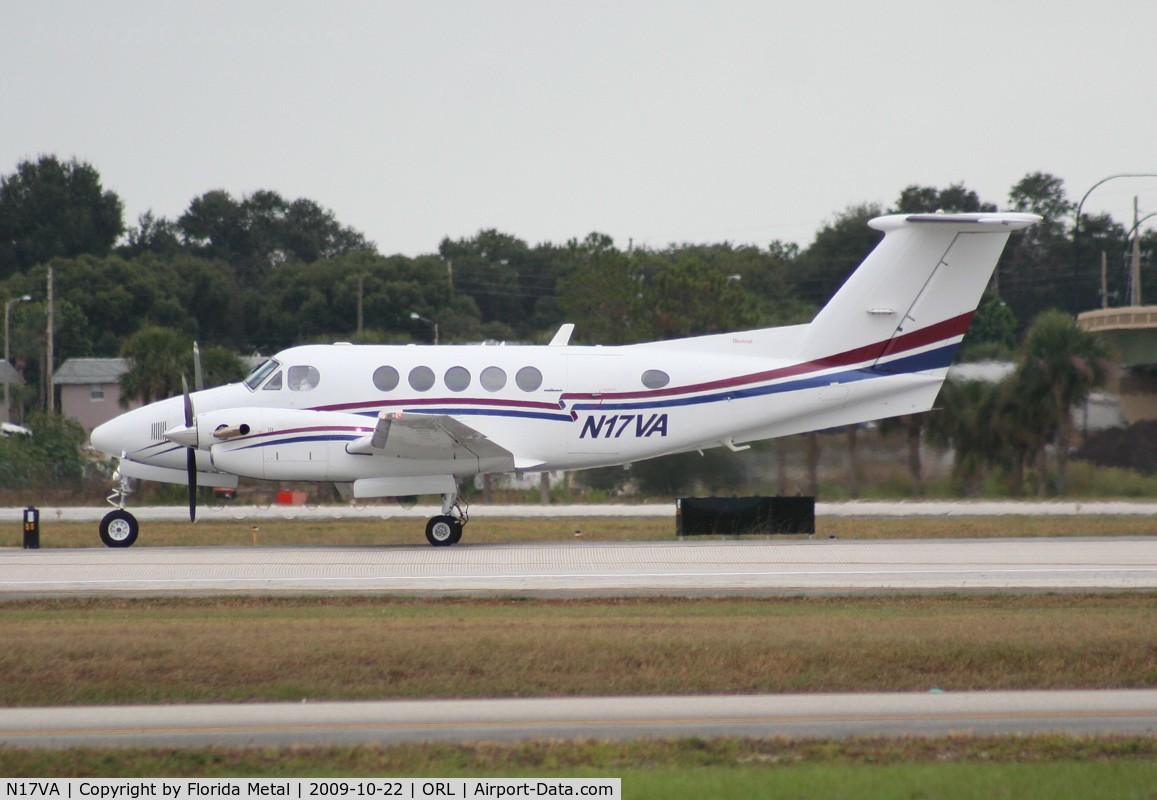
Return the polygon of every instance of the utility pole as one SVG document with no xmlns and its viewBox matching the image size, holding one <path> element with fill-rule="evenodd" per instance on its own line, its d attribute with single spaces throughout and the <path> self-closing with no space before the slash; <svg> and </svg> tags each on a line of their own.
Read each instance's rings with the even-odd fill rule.
<svg viewBox="0 0 1157 800">
<path fill-rule="evenodd" d="M 1142 306 L 1140 271 L 1140 238 L 1138 228 L 1139 222 L 1138 197 L 1134 196 L 1134 228 L 1131 271 L 1132 293 L 1132 306 Z"/>
<path fill-rule="evenodd" d="M 27 302 L 32 300 L 31 294 L 8 299 L 5 304 L 4 313 L 4 360 L 6 369 L 12 369 L 10 350 L 10 313 L 13 305 L 20 302 Z M 10 413 L 9 379 L 6 370 L 4 384 L 4 396 L 3 421 L 11 422 Z"/>
<path fill-rule="evenodd" d="M 49 265 L 47 273 L 47 333 L 46 376 L 47 412 L 52 415 L 55 411 L 54 385 L 53 381 L 54 373 L 54 305 L 53 268 Z"/>
<path fill-rule="evenodd" d="M 1107 268 L 1107 254 L 1103 249 L 1101 252 L 1101 283 L 1102 309 L 1108 309 Z"/>
<path fill-rule="evenodd" d="M 364 282 L 364 274 L 358 274 L 357 304 L 357 333 L 359 338 L 363 331 L 363 304 Z"/>
</svg>

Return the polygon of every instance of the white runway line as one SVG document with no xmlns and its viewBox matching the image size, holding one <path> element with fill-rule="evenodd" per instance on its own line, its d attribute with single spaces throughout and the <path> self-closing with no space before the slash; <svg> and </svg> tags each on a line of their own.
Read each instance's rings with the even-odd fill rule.
<svg viewBox="0 0 1157 800">
<path fill-rule="evenodd" d="M 183 705 L 0 709 L 0 744 L 23 747 L 114 746 L 191 746 L 196 745 L 448 741 L 583 737 L 615 738 L 730 735 L 759 736 L 942 735 L 955 732 L 1022 734 L 1045 732 L 1150 734 L 1157 730 L 1157 690 L 999 692 L 547 698 L 525 699 Z"/>
<path fill-rule="evenodd" d="M 903 590 L 1157 589 L 1157 538 L 1140 537 L 1042 539 L 859 541 L 746 541 L 461 545 L 453 548 L 407 547 L 226 547 L 32 550 L 0 549 L 0 596 L 51 594 L 254 592 L 515 593 L 740 592 Z"/>
</svg>

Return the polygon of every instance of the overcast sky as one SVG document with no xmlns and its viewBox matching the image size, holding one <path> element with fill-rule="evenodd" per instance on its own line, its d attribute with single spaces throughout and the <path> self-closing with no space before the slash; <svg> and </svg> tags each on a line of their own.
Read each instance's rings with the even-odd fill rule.
<svg viewBox="0 0 1157 800">
<path fill-rule="evenodd" d="M 1073 202 L 1103 176 L 1157 169 L 1157 2 L 1056 3 L 1051 0 L 975 0 L 969 3 L 682 0 L 549 2 L 545 0 L 370 2 L 347 0 L 205 2 L 8 0 L 2 6 L 0 174 L 10 174 L 19 161 L 47 153 L 89 161 L 124 202 L 128 225 L 146 210 L 175 219 L 206 190 L 223 189 L 238 197 L 263 188 L 316 201 L 390 253 L 433 253 L 441 240 L 493 227 L 534 244 L 601 233 L 659 248 L 671 242 L 809 243 L 818 227 L 850 205 L 873 201 L 888 207 L 908 184 L 944 187 L 958 180 L 1004 209 L 1010 187 L 1028 172 L 1045 171 L 1061 177 Z M 1139 195 L 1143 215 L 1157 210 L 1157 178 L 1113 181 L 1091 194 L 1085 211 L 1105 211 L 1131 226 L 1132 196 Z"/>
</svg>

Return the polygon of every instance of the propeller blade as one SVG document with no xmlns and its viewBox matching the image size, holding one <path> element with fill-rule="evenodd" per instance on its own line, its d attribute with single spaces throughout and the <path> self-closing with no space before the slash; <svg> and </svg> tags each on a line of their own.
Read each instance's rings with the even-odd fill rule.
<svg viewBox="0 0 1157 800">
<path fill-rule="evenodd" d="M 185 374 L 182 374 L 182 383 L 184 403 L 184 420 L 186 427 L 192 427 L 194 423 L 194 416 L 192 403 Z"/>
<path fill-rule="evenodd" d="M 204 383 L 201 356 L 198 343 L 194 340 L 193 345 L 194 373 L 194 390 L 199 391 L 204 389 Z"/>
<path fill-rule="evenodd" d="M 195 522 L 196 516 L 197 474 L 196 447 L 187 447 L 187 472 L 189 492 L 189 514 L 191 522 Z M 182 374 L 182 383 L 184 404 L 185 427 L 193 429 L 195 436 L 195 418 L 192 401 L 188 388 L 186 377 Z"/>
<path fill-rule="evenodd" d="M 187 468 L 189 492 L 189 515 L 191 523 L 196 521 L 197 477 L 196 450 L 193 448 L 187 448 Z"/>
</svg>

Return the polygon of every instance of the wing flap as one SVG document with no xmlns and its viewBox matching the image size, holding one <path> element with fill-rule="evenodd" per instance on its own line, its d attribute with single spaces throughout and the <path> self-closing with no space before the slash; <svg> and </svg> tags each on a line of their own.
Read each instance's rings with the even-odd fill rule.
<svg viewBox="0 0 1157 800">
<path fill-rule="evenodd" d="M 479 431 L 447 415 L 435 414 L 420 414 L 384 411 L 379 414 L 374 431 L 350 443 L 346 448 L 349 453 L 427 460 L 475 458 L 481 463 L 504 462 L 513 470 L 515 458 L 511 452 L 492 441 Z"/>
</svg>

